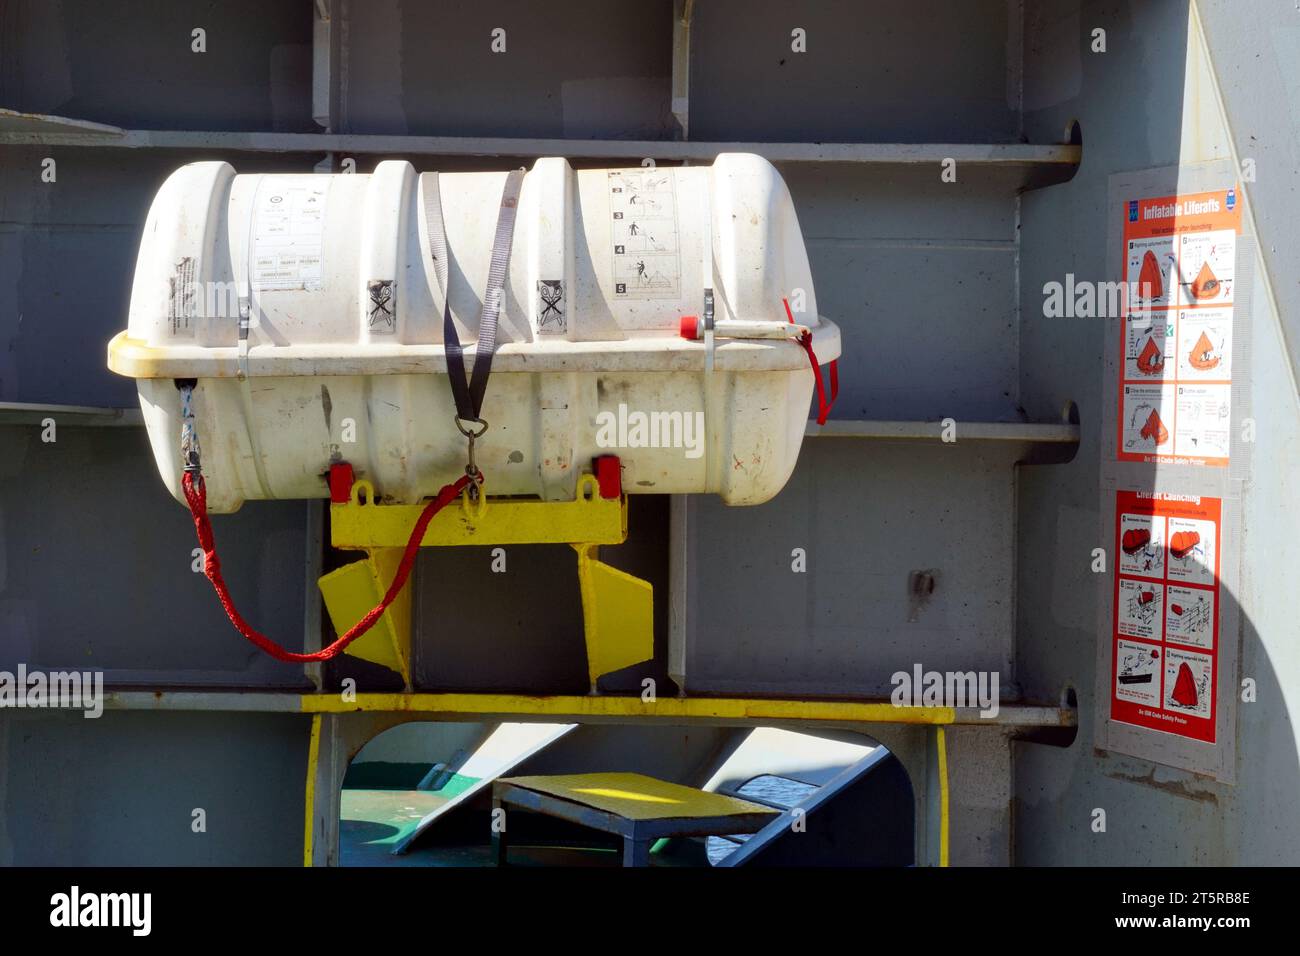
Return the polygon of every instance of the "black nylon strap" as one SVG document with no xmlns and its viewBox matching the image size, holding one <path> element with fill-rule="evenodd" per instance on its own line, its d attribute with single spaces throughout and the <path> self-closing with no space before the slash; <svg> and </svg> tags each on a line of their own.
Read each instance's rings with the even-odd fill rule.
<svg viewBox="0 0 1300 956">
<path fill-rule="evenodd" d="M 445 352 L 449 379 L 459 420 L 479 423 L 482 404 L 496 346 L 499 314 L 510 257 L 518 202 L 526 170 L 518 169 L 508 173 L 502 195 L 488 276 L 479 319 L 479 331 L 472 374 L 467 381 L 463 350 L 450 313 L 447 277 L 447 252 L 437 173 L 426 174 L 425 185 L 426 222 L 436 274 L 444 294 L 443 324 Z"/>
</svg>

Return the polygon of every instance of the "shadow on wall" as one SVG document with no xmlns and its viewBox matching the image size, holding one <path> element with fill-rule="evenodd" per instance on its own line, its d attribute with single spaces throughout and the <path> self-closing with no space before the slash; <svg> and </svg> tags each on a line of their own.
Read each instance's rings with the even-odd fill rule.
<svg viewBox="0 0 1300 956">
<path fill-rule="evenodd" d="M 1027 694 L 1050 695 L 1067 682 L 1079 689 L 1079 745 L 1067 751 L 1022 744 L 1016 746 L 1016 862 L 1027 864 L 1175 864 L 1296 863 L 1300 829 L 1264 811 L 1300 788 L 1294 719 L 1285 699 L 1296 663 L 1271 610 L 1285 586 L 1276 570 L 1294 550 L 1285 533 L 1287 459 L 1300 441 L 1289 372 L 1273 348 L 1278 320 L 1267 308 L 1260 274 L 1249 289 L 1256 254 L 1249 238 L 1237 246 L 1234 362 L 1246 354 L 1240 344 L 1252 340 L 1250 377 L 1238 360 L 1232 397 L 1231 471 L 1137 460 L 1114 465 L 1119 441 L 1113 409 L 1130 418 L 1137 407 L 1119 408 L 1119 382 L 1100 372 L 1123 336 L 1114 319 L 1045 317 L 1043 303 L 1047 282 L 1116 280 L 1116 230 L 1107 199 L 1112 174 L 1178 166 L 1183 185 L 1151 196 L 1199 191 L 1191 185 L 1199 161 L 1226 156 L 1213 84 L 1185 0 L 1147 3 L 1035 5 L 1026 10 L 1025 129 L 1032 142 L 1079 124 L 1088 142 L 1084 161 L 1074 181 L 1022 197 L 1021 399 L 1032 416 L 1047 414 L 1071 398 L 1082 408 L 1083 434 L 1078 456 L 1070 465 L 1022 469 L 1019 491 L 1018 666 Z M 1098 716 L 1110 713 L 1112 693 L 1136 696 L 1146 679 L 1161 711 L 1188 716 L 1202 711 L 1210 698 L 1237 714 L 1218 730 L 1236 749 L 1234 785 L 1155 762 L 1096 749 Z M 1243 585 L 1219 585 L 1219 620 L 1235 623 L 1209 648 L 1116 632 L 1097 612 L 1103 597 L 1086 552 L 1098 544 L 1108 551 L 1107 604 L 1113 599 L 1117 566 L 1122 577 L 1121 610 L 1145 591 L 1158 596 L 1165 626 L 1185 631 L 1198 595 L 1188 563 L 1241 554 Z M 1214 556 L 1206 530 L 1181 520 L 1161 524 L 1163 547 L 1129 536 L 1111 520 L 1116 496 L 1098 493 L 1100 476 L 1114 476 L 1117 489 L 1186 492 L 1231 502 L 1232 482 L 1250 469 L 1243 508 L 1222 518 Z M 1153 456 L 1172 454 L 1180 399 L 1159 395 L 1136 424 Z M 1116 664 L 1128 683 L 1109 673 L 1110 655 L 1098 656 L 1098 642 L 1124 650 Z M 1164 373 L 1147 376 L 1173 387 L 1179 356 L 1170 348 Z M 1211 691 L 1205 666 L 1211 654 L 1241 667 L 1220 667 Z M 1258 441 L 1243 444 L 1239 426 L 1247 415 L 1256 418 Z M 1256 703 L 1242 703 L 1239 678 L 1254 680 Z M 1108 53 L 1093 52 L 1095 29 L 1104 29 Z M 1159 567 L 1138 568 L 1131 563 L 1149 552 Z M 1274 623 L 1263 629 L 1247 613 L 1251 608 Z M 1170 270 L 1161 283 L 1177 287 L 1184 279 Z M 1106 831 L 1097 832 L 1098 811 L 1106 811 Z M 1154 728 L 1149 739 L 1173 739 Z"/>
</svg>

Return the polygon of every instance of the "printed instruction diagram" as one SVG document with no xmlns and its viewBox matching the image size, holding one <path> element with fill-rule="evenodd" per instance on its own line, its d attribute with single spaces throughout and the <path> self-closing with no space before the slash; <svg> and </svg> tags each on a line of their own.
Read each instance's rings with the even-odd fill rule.
<svg viewBox="0 0 1300 956">
<path fill-rule="evenodd" d="M 1222 509 L 1221 499 L 1168 493 L 1118 491 L 1116 497 L 1116 543 L 1118 555 L 1113 607 L 1111 719 L 1209 742 L 1215 740 L 1214 701 L 1217 661 L 1220 525 Z"/>
<path fill-rule="evenodd" d="M 612 225 L 611 232 L 614 289 L 616 298 L 677 298 L 681 285 L 681 258 L 679 225 L 677 213 L 675 179 L 672 171 L 651 168 L 609 170 L 609 194 Z"/>
<path fill-rule="evenodd" d="M 1212 649 L 1213 643 L 1213 624 L 1215 609 L 1214 591 L 1209 590 L 1171 585 L 1166 589 L 1165 632 L 1169 641 L 1189 646 Z"/>
<path fill-rule="evenodd" d="M 1126 299 L 1119 382 L 1117 456 L 1120 461 L 1227 466 L 1230 452 L 1231 428 L 1232 335 L 1237 240 L 1240 229 L 1241 212 L 1235 187 L 1218 191 L 1129 201 L 1125 206 L 1123 276 L 1128 295 Z"/>
<path fill-rule="evenodd" d="M 1120 639 L 1117 643 L 1117 664 L 1116 697 L 1127 702 L 1145 705 L 1157 705 L 1160 696 L 1161 648 Z"/>
</svg>

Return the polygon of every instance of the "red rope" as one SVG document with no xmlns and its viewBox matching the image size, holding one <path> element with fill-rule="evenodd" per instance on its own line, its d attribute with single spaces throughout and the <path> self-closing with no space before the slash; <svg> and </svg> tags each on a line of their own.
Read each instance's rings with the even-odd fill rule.
<svg viewBox="0 0 1300 956">
<path fill-rule="evenodd" d="M 207 512 L 206 489 L 201 477 L 195 482 L 191 473 L 187 472 L 182 475 L 183 490 L 193 518 L 199 543 L 204 553 L 204 568 L 230 621 L 243 636 L 266 653 L 281 661 L 303 663 L 330 660 L 370 629 L 399 594 L 409 575 L 429 523 L 440 510 L 459 496 L 470 480 L 466 475 L 442 488 L 436 497 L 425 506 L 410 535 L 397 571 L 383 599 L 355 625 L 330 645 L 315 653 L 297 653 L 288 651 L 249 625 L 234 605 L 222 576 L 211 525 Z"/>
<path fill-rule="evenodd" d="M 837 398 L 839 389 L 838 360 L 831 360 L 830 365 L 830 401 L 826 400 L 820 364 L 812 347 L 812 333 L 805 329 L 795 341 L 805 350 L 815 377 L 815 383 L 818 406 L 817 425 L 824 425 Z M 787 299 L 782 299 L 790 324 L 795 324 L 791 308 Z"/>
</svg>

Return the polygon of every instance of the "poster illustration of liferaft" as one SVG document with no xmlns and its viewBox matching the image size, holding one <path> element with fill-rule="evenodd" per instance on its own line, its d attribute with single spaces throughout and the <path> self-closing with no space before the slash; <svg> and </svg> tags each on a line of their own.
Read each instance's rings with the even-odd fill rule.
<svg viewBox="0 0 1300 956">
<path fill-rule="evenodd" d="M 1119 491 L 1116 498 L 1116 566 L 1112 636 L 1111 719 L 1206 742 L 1215 743 L 1215 696 L 1218 677 L 1218 645 L 1219 557 L 1222 504 L 1219 498 L 1159 492 Z"/>
<path fill-rule="evenodd" d="M 1227 466 L 1231 433 L 1231 352 L 1237 241 L 1241 225 L 1241 208 L 1235 187 L 1218 191 L 1128 201 L 1124 226 L 1124 330 L 1120 365 L 1117 444 L 1118 461 Z"/>
</svg>

